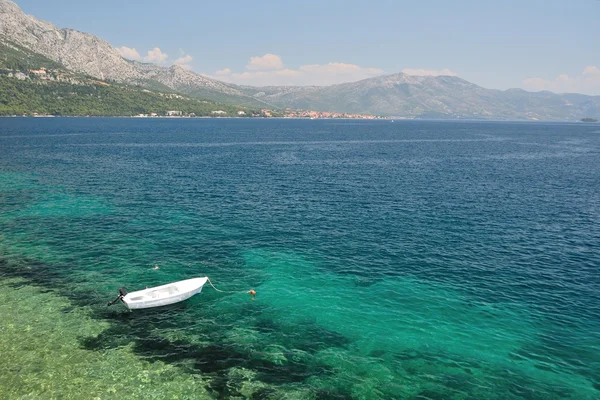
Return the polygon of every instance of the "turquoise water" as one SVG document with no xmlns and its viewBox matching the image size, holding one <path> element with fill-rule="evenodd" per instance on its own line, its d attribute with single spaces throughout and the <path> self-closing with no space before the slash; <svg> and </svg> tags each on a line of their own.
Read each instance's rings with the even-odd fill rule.
<svg viewBox="0 0 600 400">
<path fill-rule="evenodd" d="M 7 362 L 0 364 L 0 398 L 94 398 L 415 399 L 600 399 L 600 126 L 584 124 L 401 121 L 201 120 L 66 119 L 1 119 L 0 128 L 0 353 Z M 121 285 L 132 290 L 206 274 L 218 288 L 239 293 L 217 293 L 209 287 L 189 301 L 158 309 L 128 312 L 120 306 L 106 307 Z M 244 292 L 252 288 L 258 292 L 254 301 Z"/>
</svg>

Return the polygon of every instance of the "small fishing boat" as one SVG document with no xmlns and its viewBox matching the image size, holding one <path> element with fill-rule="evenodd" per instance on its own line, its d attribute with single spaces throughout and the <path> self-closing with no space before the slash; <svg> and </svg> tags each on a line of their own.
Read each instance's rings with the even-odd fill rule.
<svg viewBox="0 0 600 400">
<path fill-rule="evenodd" d="M 172 304 L 183 301 L 196 294 L 200 293 L 203 287 L 208 280 L 208 277 L 199 277 L 175 282 L 160 286 L 145 289 L 129 293 L 123 288 L 119 289 L 120 295 L 107 305 L 111 305 L 121 300 L 126 307 L 131 310 L 157 307 Z"/>
</svg>

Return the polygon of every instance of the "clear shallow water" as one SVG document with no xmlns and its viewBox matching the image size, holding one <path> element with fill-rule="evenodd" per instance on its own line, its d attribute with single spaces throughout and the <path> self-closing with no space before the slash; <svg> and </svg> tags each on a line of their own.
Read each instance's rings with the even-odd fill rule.
<svg viewBox="0 0 600 400">
<path fill-rule="evenodd" d="M 51 119 L 4 119 L 0 121 L 0 276 L 1 292 L 0 351 L 10 362 L 0 366 L 0 397 L 78 396 L 163 398 L 167 395 L 193 398 L 518 399 L 598 399 L 600 395 L 600 136 L 595 125 L 444 122 L 216 120 Z M 210 289 L 186 302 L 160 309 L 129 313 L 118 307 L 105 308 L 121 285 L 133 289 L 205 274 L 221 289 L 245 291 L 253 287 L 259 293 L 253 302 L 245 293 L 224 295 Z"/>
</svg>

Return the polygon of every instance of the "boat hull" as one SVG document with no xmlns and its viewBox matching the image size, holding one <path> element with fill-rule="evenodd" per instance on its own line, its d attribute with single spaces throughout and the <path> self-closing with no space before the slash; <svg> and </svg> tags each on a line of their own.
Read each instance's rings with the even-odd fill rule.
<svg viewBox="0 0 600 400">
<path fill-rule="evenodd" d="M 202 278 L 195 278 L 160 286 L 129 293 L 122 298 L 122 301 L 127 308 L 131 310 L 136 309 L 141 309 L 165 306 L 183 301 L 201 292 L 202 288 L 209 278 L 204 277 Z"/>
</svg>

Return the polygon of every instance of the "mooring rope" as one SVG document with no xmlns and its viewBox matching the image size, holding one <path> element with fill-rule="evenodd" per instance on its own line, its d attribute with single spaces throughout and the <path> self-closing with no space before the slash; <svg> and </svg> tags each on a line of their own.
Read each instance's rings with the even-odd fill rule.
<svg viewBox="0 0 600 400">
<path fill-rule="evenodd" d="M 212 287 L 214 289 L 218 292 L 225 293 L 249 293 L 249 291 L 224 291 L 216 288 L 211 281 L 210 278 L 207 277 L 207 279 L 209 283 Z"/>
</svg>

